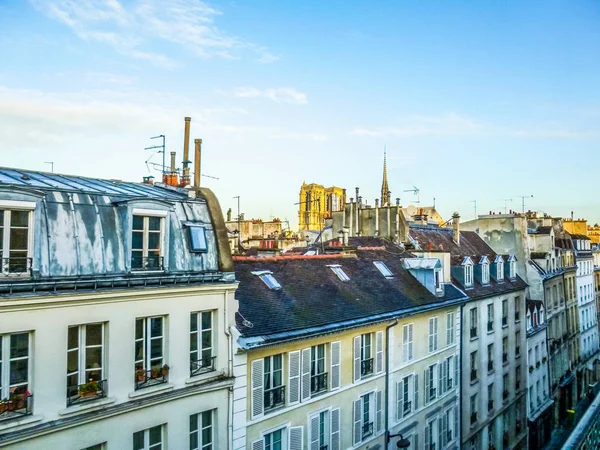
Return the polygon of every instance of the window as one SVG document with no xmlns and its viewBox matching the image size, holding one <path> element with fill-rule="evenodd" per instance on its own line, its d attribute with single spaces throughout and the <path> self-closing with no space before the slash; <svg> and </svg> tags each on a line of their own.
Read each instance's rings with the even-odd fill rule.
<svg viewBox="0 0 600 450">
<path fill-rule="evenodd" d="M 368 333 L 361 335 L 361 376 L 367 376 L 373 374 L 373 364 L 372 341 L 372 333 Z"/>
<path fill-rule="evenodd" d="M 132 221 L 132 235 L 131 266 L 132 270 L 163 270 L 162 245 L 162 240 L 164 225 L 164 217 L 135 215 L 134 213 Z"/>
<path fill-rule="evenodd" d="M 414 375 L 409 375 L 404 377 L 397 387 L 398 391 L 397 404 L 397 415 L 398 419 L 405 417 L 410 414 L 413 410 L 413 402 L 412 402 L 414 395 L 413 391 L 414 387 Z"/>
<path fill-rule="evenodd" d="M 477 337 L 478 324 L 477 315 L 477 308 L 471 308 L 470 311 L 470 336 L 472 339 Z"/>
<path fill-rule="evenodd" d="M 502 261 L 498 261 L 497 264 L 497 279 L 500 281 L 504 279 L 504 262 Z"/>
<path fill-rule="evenodd" d="M 435 269 L 434 274 L 434 283 L 436 292 L 441 292 L 442 290 L 442 281 L 443 277 L 442 270 L 440 269 Z"/>
<path fill-rule="evenodd" d="M 477 415 L 478 411 L 477 402 L 477 394 L 473 394 L 470 398 L 470 421 L 471 425 L 475 424 L 476 423 L 478 419 Z"/>
<path fill-rule="evenodd" d="M 160 425 L 145 430 L 139 431 L 133 434 L 133 450 L 163 450 L 163 442 L 164 426 Z"/>
<path fill-rule="evenodd" d="M 341 281 L 346 282 L 344 281 L 349 281 L 350 279 L 343 270 L 340 265 L 329 265 L 328 267 L 334 272 Z"/>
<path fill-rule="evenodd" d="M 429 353 L 437 351 L 438 347 L 438 342 L 437 338 L 438 334 L 438 317 L 429 318 Z"/>
<path fill-rule="evenodd" d="M 207 246 L 206 231 L 203 226 L 188 226 L 191 248 L 192 252 L 207 252 Z"/>
<path fill-rule="evenodd" d="M 191 313 L 190 318 L 190 376 L 195 376 L 202 373 L 215 370 L 215 356 L 213 350 L 213 311 L 205 311 Z"/>
<path fill-rule="evenodd" d="M 382 412 L 382 391 L 376 392 L 372 392 L 362 395 L 359 399 L 354 402 L 353 412 L 354 416 L 354 430 L 353 434 L 354 438 L 354 446 L 369 438 L 375 433 L 381 431 L 382 426 L 381 422 Z M 377 421 L 377 427 L 374 426 L 375 418 Z"/>
<path fill-rule="evenodd" d="M 268 271 L 256 271 L 252 272 L 252 274 L 257 276 L 271 289 L 276 290 L 281 289 L 281 286 L 279 282 L 273 277 L 272 272 Z"/>
<path fill-rule="evenodd" d="M 283 405 L 285 401 L 284 395 L 283 376 L 283 358 L 282 354 L 265 357 L 263 362 L 264 366 L 264 381 L 263 385 L 264 389 L 264 409 L 266 410 L 275 408 Z"/>
<path fill-rule="evenodd" d="M 87 325 L 68 327 L 67 364 L 67 403 L 69 407 L 73 403 L 105 397 L 106 393 L 106 383 L 104 377 L 104 324 L 89 324 Z"/>
<path fill-rule="evenodd" d="M 489 332 L 493 331 L 494 327 L 494 307 L 493 303 L 491 303 L 487 305 L 487 331 Z"/>
<path fill-rule="evenodd" d="M 453 345 L 455 342 L 455 316 L 454 312 L 449 312 L 451 313 L 447 313 L 446 334 L 446 342 L 447 346 Z"/>
<path fill-rule="evenodd" d="M 508 373 L 505 373 L 503 376 L 503 400 L 506 401 L 508 400 L 509 394 L 509 377 Z"/>
<path fill-rule="evenodd" d="M 325 449 L 329 448 L 330 442 L 330 417 L 331 415 L 329 410 L 326 410 L 311 416 L 310 421 L 309 448 L 314 449 Z"/>
<path fill-rule="evenodd" d="M 481 270 L 482 268 L 482 283 L 485 284 L 489 284 L 490 278 L 490 276 L 489 263 L 485 262 L 482 265 Z"/>
<path fill-rule="evenodd" d="M 438 434 L 437 431 L 437 426 L 438 420 L 434 419 L 426 423 L 425 430 L 424 435 L 425 433 L 425 450 L 437 450 L 437 442 L 436 442 Z"/>
<path fill-rule="evenodd" d="M 393 278 L 394 276 L 393 274 L 386 265 L 386 264 L 380 261 L 374 261 L 373 263 L 384 277 L 387 278 Z M 344 280 L 342 281 L 346 281 L 348 280 Z"/>
<path fill-rule="evenodd" d="M 413 324 L 408 324 L 403 326 L 403 337 L 402 341 L 403 349 L 403 362 L 407 362 L 413 360 Z"/>
<path fill-rule="evenodd" d="M 311 347 L 311 393 L 314 394 L 321 392 L 327 389 L 327 374 L 325 371 L 325 344 L 319 344 Z"/>
<path fill-rule="evenodd" d="M 488 426 L 487 431 L 488 429 L 488 440 L 489 446 L 494 446 L 495 441 L 494 434 L 494 424 L 492 421 Z"/>
<path fill-rule="evenodd" d="M 465 281 L 465 286 L 469 287 L 473 285 L 473 264 L 471 263 L 467 263 L 464 267 L 465 273 L 464 271 Z"/>
<path fill-rule="evenodd" d="M 163 370 L 164 360 L 164 317 L 136 318 L 135 331 L 135 360 L 136 390 L 150 385 L 167 382 L 166 375 Z"/>
<path fill-rule="evenodd" d="M 514 302 L 515 323 L 520 321 L 520 296 L 516 296 Z"/>
<path fill-rule="evenodd" d="M 213 450 L 213 419 L 214 411 L 210 410 L 197 414 L 190 415 L 190 450 Z"/>
<path fill-rule="evenodd" d="M 106 442 L 103 443 L 94 445 L 87 447 L 84 449 L 81 450 L 105 450 L 106 448 Z"/>
<path fill-rule="evenodd" d="M 487 392 L 488 398 L 488 411 L 490 411 L 494 409 L 494 383 L 490 383 L 488 386 Z"/>
<path fill-rule="evenodd" d="M 502 301 L 502 326 L 505 327 L 508 325 L 508 299 L 507 301 L 506 299 Z"/>
<path fill-rule="evenodd" d="M 287 448 L 286 446 L 284 429 L 280 429 L 264 435 L 264 446 L 265 450 L 283 450 Z"/>
<path fill-rule="evenodd" d="M 425 372 L 425 385 L 426 403 L 429 403 L 437 398 L 437 380 L 438 372 L 437 374 L 438 364 L 433 364 L 428 367 Z"/>
<path fill-rule="evenodd" d="M 12 334 L 0 335 L 0 401 L 6 399 L 13 400 L 10 404 L 4 404 L 7 408 L 7 412 L 0 415 L 0 420 L 8 419 L 31 413 L 31 394 L 29 391 L 29 380 L 30 376 L 29 365 L 29 359 L 30 337 L 29 333 L 16 333 Z"/>
<path fill-rule="evenodd" d="M 508 337 L 503 337 L 502 344 L 502 358 L 503 364 L 507 364 L 508 362 Z"/>
<path fill-rule="evenodd" d="M 516 263 L 514 260 L 509 262 L 509 278 L 513 279 L 516 278 Z"/>
<path fill-rule="evenodd" d="M 0 209 L 0 255 L 1 261 L 0 274 L 16 274 L 28 272 L 31 268 L 31 252 L 33 247 L 32 242 L 31 224 L 32 216 L 31 211 L 15 210 L 6 210 Z"/>
<path fill-rule="evenodd" d="M 477 351 L 473 351 L 470 355 L 470 378 L 471 382 L 476 381 L 478 376 L 477 371 L 477 362 L 478 364 L 477 357 Z"/>
<path fill-rule="evenodd" d="M 488 372 L 492 372 L 494 369 L 494 344 L 489 344 L 487 347 L 488 368 Z"/>
</svg>

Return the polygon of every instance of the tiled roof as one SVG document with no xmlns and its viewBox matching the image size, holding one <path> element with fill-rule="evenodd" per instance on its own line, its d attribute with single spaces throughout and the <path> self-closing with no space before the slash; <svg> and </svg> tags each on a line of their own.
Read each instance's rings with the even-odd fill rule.
<svg viewBox="0 0 600 450">
<path fill-rule="evenodd" d="M 266 336 L 373 317 L 382 314 L 428 306 L 442 302 L 459 301 L 465 297 L 457 288 L 446 284 L 444 296 L 436 297 L 415 279 L 402 265 L 402 259 L 386 250 L 357 251 L 356 255 L 335 255 L 301 256 L 257 259 L 253 258 L 234 258 L 236 277 L 240 282 L 235 298 L 239 301 L 239 312 L 236 325 L 244 337 Z M 278 290 L 272 290 L 252 271 L 269 270 L 282 287 Z M 373 261 L 383 261 L 395 277 L 388 279 L 379 272 Z M 350 280 L 342 282 L 328 265 L 340 265 Z M 246 326 L 250 322 L 252 327 Z"/>
<path fill-rule="evenodd" d="M 587 235 L 575 234 L 570 234 L 570 235 L 572 239 L 583 240 L 590 240 L 590 239 Z"/>
<path fill-rule="evenodd" d="M 552 226 L 540 226 L 531 233 L 532 234 L 550 234 L 552 229 Z"/>
</svg>

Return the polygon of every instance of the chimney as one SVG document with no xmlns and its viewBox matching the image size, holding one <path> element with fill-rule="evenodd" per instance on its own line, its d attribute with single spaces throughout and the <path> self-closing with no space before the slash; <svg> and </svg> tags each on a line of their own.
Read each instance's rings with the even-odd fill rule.
<svg viewBox="0 0 600 450">
<path fill-rule="evenodd" d="M 343 246 L 348 246 L 349 240 L 349 229 L 348 227 L 344 227 L 342 231 L 343 237 L 342 242 Z"/>
<path fill-rule="evenodd" d="M 457 211 L 452 215 L 453 223 L 452 221 L 453 229 L 453 240 L 458 244 L 456 245 L 460 245 L 460 216 Z"/>
<path fill-rule="evenodd" d="M 175 164 L 176 164 L 175 160 L 176 156 L 176 152 L 172 151 L 171 153 L 170 151 L 171 161 L 171 165 L 170 170 L 171 174 L 175 174 L 176 173 L 176 169 Z"/>
<path fill-rule="evenodd" d="M 200 188 L 200 180 L 201 158 L 201 149 L 202 139 L 195 139 L 195 149 L 194 172 L 194 188 Z"/>
<path fill-rule="evenodd" d="M 183 156 L 183 163 L 182 178 L 181 183 L 182 187 L 186 186 L 190 184 L 190 174 L 189 165 L 191 161 L 189 159 L 189 145 L 190 127 L 191 117 L 185 117 L 184 143 Z"/>
</svg>

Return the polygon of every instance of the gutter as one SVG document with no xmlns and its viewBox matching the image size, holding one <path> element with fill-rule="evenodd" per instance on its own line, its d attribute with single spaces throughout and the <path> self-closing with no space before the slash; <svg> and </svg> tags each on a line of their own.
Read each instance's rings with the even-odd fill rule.
<svg viewBox="0 0 600 450">
<path fill-rule="evenodd" d="M 465 304 L 463 303 L 460 308 L 460 324 L 461 322 L 460 336 L 459 366 L 461 368 L 459 371 L 459 391 L 458 395 L 459 401 L 459 418 L 458 443 L 458 448 L 462 448 L 462 429 L 463 407 L 463 394 L 462 396 L 463 389 L 462 385 L 463 381 L 463 344 L 462 339 L 463 335 L 463 331 L 462 327 L 463 323 L 463 316 L 464 308 Z"/>
<path fill-rule="evenodd" d="M 385 383 L 386 387 L 385 392 L 385 434 L 386 438 L 385 440 L 386 450 L 389 445 L 390 438 L 389 427 L 389 389 L 390 391 L 389 380 L 390 375 L 389 368 L 389 353 L 390 355 L 389 346 L 389 333 L 390 329 L 398 324 L 398 318 L 394 322 L 386 326 L 386 340 L 385 363 Z"/>
</svg>

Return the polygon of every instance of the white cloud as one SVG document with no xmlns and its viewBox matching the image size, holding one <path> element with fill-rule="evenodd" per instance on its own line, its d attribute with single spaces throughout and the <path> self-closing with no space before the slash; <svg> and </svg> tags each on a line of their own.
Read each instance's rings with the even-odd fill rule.
<svg viewBox="0 0 600 450">
<path fill-rule="evenodd" d="M 214 19 L 222 13 L 199 0 L 136 0 L 130 3 L 126 3 L 119 0 L 30 0 L 34 7 L 49 17 L 67 26 L 80 38 L 109 45 L 122 54 L 149 61 L 156 65 L 168 68 L 176 67 L 177 63 L 166 55 L 148 51 L 152 41 L 164 41 L 182 46 L 201 57 L 217 57 L 236 59 L 245 53 L 253 54 L 257 62 L 268 63 L 279 59 L 264 47 L 225 33 L 214 24 Z"/>
<path fill-rule="evenodd" d="M 283 87 L 277 88 L 260 89 L 253 87 L 239 87 L 233 91 L 232 96 L 240 98 L 265 98 L 278 103 L 299 104 L 308 104 L 307 95 L 292 88 L 287 88 Z"/>
</svg>

